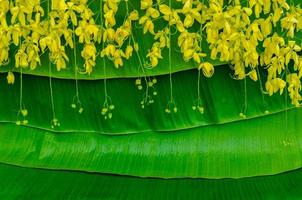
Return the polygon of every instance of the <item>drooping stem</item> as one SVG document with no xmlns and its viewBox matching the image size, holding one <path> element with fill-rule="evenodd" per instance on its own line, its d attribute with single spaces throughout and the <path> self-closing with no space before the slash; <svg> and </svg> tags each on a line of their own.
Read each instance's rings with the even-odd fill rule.
<svg viewBox="0 0 302 200">
<path fill-rule="evenodd" d="M 198 70 L 198 80 L 197 87 L 198 99 L 198 103 L 201 99 L 200 90 L 200 85 L 201 79 L 200 81 L 201 77 L 201 72 L 202 71 Z"/>
<path fill-rule="evenodd" d="M 105 101 L 107 101 L 108 94 L 107 89 L 107 82 L 106 67 L 106 61 L 104 57 L 103 59 L 103 65 L 104 79 L 104 87 Z"/>
<path fill-rule="evenodd" d="M 145 79 L 147 86 L 148 87 L 146 74 L 145 69 L 144 69 L 142 60 L 140 55 L 139 54 L 138 50 L 135 50 L 138 60 L 139 60 L 139 64 L 140 68 L 142 71 L 144 75 L 144 79 Z M 125 0 L 126 7 L 126 11 L 128 17 L 129 15 L 129 9 L 128 0 Z M 134 38 L 132 30 L 131 29 L 130 35 L 132 36 L 130 36 L 134 46 L 136 43 L 135 39 Z"/>
<path fill-rule="evenodd" d="M 23 108 L 23 70 L 21 66 L 20 73 L 20 97 L 19 101 L 20 99 L 19 106 L 19 113 Z"/>
<path fill-rule="evenodd" d="M 73 33 L 73 42 L 74 46 L 73 48 L 74 66 L 74 73 L 75 81 L 76 93 L 74 97 L 73 96 L 72 108 L 76 108 L 78 106 L 80 107 L 79 110 L 80 115 L 83 111 L 82 104 L 80 100 L 79 84 L 78 75 L 78 67 L 77 50 L 77 45 L 75 35 L 75 29 L 74 25 L 72 25 Z"/>
<path fill-rule="evenodd" d="M 112 103 L 112 101 L 109 95 L 108 96 L 107 85 L 107 79 L 106 64 L 106 60 L 104 56 L 102 60 L 103 61 L 103 65 L 104 81 L 104 101 L 102 110 L 102 114 L 104 117 L 104 119 L 111 119 L 113 115 L 112 113 L 115 108 L 115 107 Z M 105 28 L 104 27 L 104 23 L 103 18 L 104 16 L 102 15 L 103 9 L 103 0 L 101 0 L 100 4 L 101 20 L 101 29 Z M 102 43 L 102 48 L 104 49 L 106 40 L 105 42 L 104 40 Z"/>
<path fill-rule="evenodd" d="M 24 105 L 23 100 L 23 68 L 21 65 L 20 70 L 20 88 L 19 105 L 19 109 L 17 115 L 17 119 L 16 124 L 19 125 L 27 125 L 28 121 L 27 119 L 26 121 L 26 117 L 28 113 L 28 112 Z M 19 45 L 21 45 L 21 36 L 19 39 Z M 22 121 L 21 123 L 19 116 L 20 118 L 20 113 L 22 116 Z"/>
<path fill-rule="evenodd" d="M 51 57 L 51 52 L 49 52 L 49 67 L 48 65 L 49 71 L 49 83 L 50 97 L 52 112 L 53 117 L 52 120 L 51 124 L 53 129 L 55 125 L 56 127 L 58 124 L 56 117 L 54 101 L 53 89 L 52 80 L 52 68 L 51 70 L 52 65 L 50 57 Z M 48 2 L 47 5 L 47 9 L 48 19 L 50 19 L 50 1 L 46 1 Z"/>
<path fill-rule="evenodd" d="M 288 106 L 288 88 L 285 88 L 285 130 L 288 131 L 288 108 L 287 110 Z M 287 84 L 287 82 L 288 70 L 286 65 L 285 70 L 285 80 Z"/>
<path fill-rule="evenodd" d="M 143 100 L 142 102 L 148 103 L 150 96 L 149 91 L 150 93 L 150 88 L 149 83 L 150 79 L 151 78 L 147 77 L 146 72 L 144 68 L 142 60 L 140 55 L 138 49 L 137 50 L 135 46 L 134 49 L 134 50 L 137 56 L 139 63 L 139 69 L 142 70 L 143 78 L 145 82 L 146 87 L 146 91 L 143 96 Z M 137 44 L 134 37 L 132 30 L 130 30 L 130 38 L 129 43 L 131 40 L 134 46 Z M 126 8 L 126 15 L 128 18 L 129 14 L 129 7 L 128 0 L 125 0 Z M 151 101 L 152 103 L 152 100 Z"/>
<path fill-rule="evenodd" d="M 107 90 L 107 77 L 106 66 L 106 62 L 105 57 L 101 60 L 103 60 L 103 65 L 104 81 L 104 91 L 105 101 L 105 105 L 107 102 L 108 93 Z M 103 10 L 103 0 L 100 0 L 100 9 L 101 17 L 100 15 L 101 25 L 101 29 L 104 28 L 103 15 L 102 16 Z M 103 41 L 102 44 L 102 49 L 106 48 L 105 47 L 104 45 L 105 41 Z"/>
<path fill-rule="evenodd" d="M 199 103 L 200 105 L 201 97 L 200 92 L 201 76 L 201 70 L 198 70 L 198 81 L 197 85 L 198 84 L 197 88 L 198 92 L 197 90 L 198 94 L 198 101 L 197 99 L 198 103 L 198 106 L 200 106 Z M 201 49 L 202 49 L 202 42 L 203 38 L 202 37 L 203 29 L 203 25 L 201 22 L 200 29 L 200 33 L 201 37 L 200 42 L 199 44 Z M 203 58 L 202 57 L 202 62 L 204 62 Z M 203 2 L 204 4 L 204 1 Z"/>
<path fill-rule="evenodd" d="M 170 90 L 170 101 L 173 102 L 174 102 L 173 93 L 173 87 L 172 72 L 172 57 L 171 42 L 171 26 L 169 21 L 169 49 L 168 47 L 169 53 L 169 74 Z M 173 6 L 172 5 L 172 4 L 171 0 L 169 0 L 169 7 Z"/>
<path fill-rule="evenodd" d="M 75 97 L 76 99 L 76 104 L 80 104 L 80 106 L 82 105 L 81 104 L 79 92 L 79 87 L 78 74 L 78 70 L 77 53 L 77 48 L 75 34 L 73 34 L 73 39 L 74 47 L 73 51 L 74 57 L 74 71 L 75 81 L 76 93 Z M 73 33 L 75 33 L 75 28 L 73 24 Z M 83 108 L 79 108 L 81 109 Z"/>
<path fill-rule="evenodd" d="M 247 100 L 248 102 L 247 97 L 247 80 L 245 77 L 244 82 L 244 101 L 243 112 L 242 112 L 244 116 L 245 117 L 247 110 Z"/>
<path fill-rule="evenodd" d="M 262 81 L 260 72 L 258 68 L 259 67 L 256 67 L 257 75 L 258 75 L 259 85 L 262 97 L 263 107 L 264 105 L 265 111 L 266 112 L 268 112 L 268 110 L 265 110 L 267 109 L 267 105 L 266 104 L 264 95 L 265 91 L 264 92 Z"/>
<path fill-rule="evenodd" d="M 52 79 L 52 72 L 51 67 L 51 63 L 49 60 L 49 83 L 50 95 L 51 105 L 52 109 L 53 119 L 56 119 L 55 109 L 54 102 L 53 92 Z"/>
</svg>

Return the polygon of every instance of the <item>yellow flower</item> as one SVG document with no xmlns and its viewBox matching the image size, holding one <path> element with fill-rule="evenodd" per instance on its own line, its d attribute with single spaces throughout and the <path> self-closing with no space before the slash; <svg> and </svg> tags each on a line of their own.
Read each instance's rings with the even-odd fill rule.
<svg viewBox="0 0 302 200">
<path fill-rule="evenodd" d="M 129 45 L 126 47 L 125 54 L 125 58 L 128 59 L 132 56 L 133 51 L 133 47 Z"/>
<path fill-rule="evenodd" d="M 96 48 L 94 44 L 90 43 L 91 44 L 85 44 L 83 51 L 81 52 L 81 56 L 85 59 L 91 59 L 95 60 L 96 58 Z"/>
<path fill-rule="evenodd" d="M 261 13 L 262 13 L 264 4 L 265 3 L 261 0 L 250 0 L 249 3 L 250 8 L 253 8 L 254 6 L 255 12 L 254 10 L 256 18 L 259 18 Z M 267 8 L 266 9 L 267 11 Z"/>
<path fill-rule="evenodd" d="M 157 9 L 150 7 L 152 8 L 148 8 L 146 12 L 146 16 L 151 16 L 151 18 L 155 19 L 159 17 L 160 15 L 159 11 Z"/>
<path fill-rule="evenodd" d="M 283 80 L 279 78 L 277 78 L 267 81 L 265 85 L 266 89 L 270 96 L 271 96 L 275 93 L 279 91 L 280 91 L 280 96 L 283 93 L 284 89 L 286 86 L 286 82 Z"/>
<path fill-rule="evenodd" d="M 79 38 L 79 43 L 87 43 L 91 42 L 91 39 L 95 41 L 98 41 L 99 37 L 99 33 L 100 31 L 96 24 L 95 24 L 93 19 L 91 19 L 88 21 L 83 20 L 79 22 L 79 25 L 75 31 L 75 33 Z"/>
<path fill-rule="evenodd" d="M 92 68 L 94 67 L 96 63 L 95 64 L 97 50 L 96 49 L 95 45 L 92 43 L 88 43 L 90 44 L 85 44 L 84 48 L 81 53 L 81 55 L 85 60 L 85 65 L 84 63 L 86 73 L 90 74 L 92 72 Z"/>
<path fill-rule="evenodd" d="M 139 19 L 139 14 L 137 10 L 132 11 L 129 15 L 129 19 L 132 21 L 135 21 Z"/>
<path fill-rule="evenodd" d="M 18 68 L 20 67 L 24 68 L 28 67 L 29 63 L 28 62 L 28 55 L 21 49 L 19 49 L 19 50 L 15 56 L 15 67 Z"/>
<path fill-rule="evenodd" d="M 171 8 L 167 5 L 163 5 L 165 4 L 161 5 L 160 4 L 159 9 L 160 11 L 163 15 L 168 16 L 172 14 L 172 12 Z M 168 20 L 170 19 L 165 19 Z"/>
<path fill-rule="evenodd" d="M 67 8 L 67 3 L 66 5 L 65 0 L 52 0 L 51 3 L 52 3 L 51 5 L 51 9 L 54 10 L 61 10 L 65 11 Z"/>
<path fill-rule="evenodd" d="M 60 46 L 56 51 L 50 52 L 50 60 L 56 64 L 57 71 L 61 71 L 62 69 L 66 69 L 66 60 L 68 63 L 69 59 L 66 54 L 65 51 L 65 50 L 64 46 Z"/>
<path fill-rule="evenodd" d="M 77 6 L 72 2 L 67 2 L 67 10 L 64 15 L 64 19 L 67 20 L 70 18 L 71 21 L 74 26 L 77 26 L 78 22 L 77 24 L 77 15 L 76 17 Z"/>
<path fill-rule="evenodd" d="M 260 22 L 260 26 L 261 32 L 264 38 L 265 38 L 271 34 L 272 32 L 272 25 L 271 21 L 272 21 L 271 17 L 268 17 L 268 18 L 264 20 L 265 19 L 261 19 Z"/>
<path fill-rule="evenodd" d="M 302 23 L 297 20 L 302 18 L 299 18 L 299 15 L 295 9 L 293 8 L 291 12 L 287 13 L 286 17 L 281 20 L 281 27 L 288 30 L 287 36 L 293 38 L 295 34 L 296 30 L 299 26 L 298 25 Z"/>
<path fill-rule="evenodd" d="M 123 44 L 126 39 L 127 41 L 127 39 L 130 35 L 130 31 L 126 29 L 125 29 L 122 27 L 121 27 L 117 29 L 115 35 L 115 37 L 114 37 L 117 44 L 121 47 Z"/>
<path fill-rule="evenodd" d="M 9 10 L 9 0 L 1 0 L 0 3 L 0 16 L 2 14 L 6 14 Z"/>
<path fill-rule="evenodd" d="M 110 10 L 104 14 L 105 22 L 105 26 L 108 27 L 112 27 L 116 24 L 115 15 L 114 11 L 112 10 Z"/>
<path fill-rule="evenodd" d="M 253 70 L 252 71 L 248 73 L 248 76 L 254 81 L 258 81 L 258 76 L 256 70 L 255 69 Z"/>
<path fill-rule="evenodd" d="M 214 72 L 214 67 L 211 63 L 207 62 L 203 63 L 201 63 L 198 68 L 200 71 L 201 69 L 204 75 L 205 76 L 209 78 L 213 76 Z"/>
<path fill-rule="evenodd" d="M 150 17 L 146 16 L 143 16 L 141 19 L 140 17 L 139 24 L 144 25 L 143 32 L 145 35 L 148 32 L 152 33 L 150 34 L 155 34 L 154 31 L 154 25 Z"/>
<path fill-rule="evenodd" d="M 8 72 L 7 79 L 7 83 L 10 84 L 14 84 L 15 80 L 15 77 L 13 73 L 12 72 Z"/>
<path fill-rule="evenodd" d="M 289 95 L 292 101 L 292 104 L 298 107 L 299 105 L 300 107 L 300 101 L 302 100 L 302 96 L 300 95 L 301 87 L 301 82 L 298 76 L 298 74 L 294 73 L 287 75 L 287 81 L 289 85 L 288 87 Z"/>
<path fill-rule="evenodd" d="M 106 57 L 112 58 L 115 53 L 116 49 L 116 47 L 112 44 L 107 45 L 104 49 L 102 49 L 101 53 L 101 57 L 108 56 Z"/>
<path fill-rule="evenodd" d="M 153 1 L 151 0 L 141 0 L 141 9 L 144 10 L 148 9 L 148 8 L 152 7 L 153 3 Z"/>
<path fill-rule="evenodd" d="M 163 58 L 161 54 L 160 42 L 159 44 L 159 42 L 155 42 L 152 47 L 151 49 L 147 55 L 147 56 L 150 60 L 151 67 L 153 68 L 157 66 L 160 58 L 161 59 Z"/>
</svg>

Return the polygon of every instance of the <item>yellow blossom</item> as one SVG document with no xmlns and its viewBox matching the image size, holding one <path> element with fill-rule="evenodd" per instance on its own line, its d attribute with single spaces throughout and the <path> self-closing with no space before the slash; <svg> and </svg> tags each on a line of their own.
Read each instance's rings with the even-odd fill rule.
<svg viewBox="0 0 302 200">
<path fill-rule="evenodd" d="M 211 63 L 207 62 L 203 63 L 201 63 L 198 68 L 200 71 L 201 69 L 204 75 L 205 76 L 209 78 L 213 76 L 214 72 L 214 67 Z"/>
<path fill-rule="evenodd" d="M 7 83 L 10 84 L 14 84 L 15 80 L 15 77 L 13 73 L 12 72 L 8 72 L 7 79 Z"/>
</svg>

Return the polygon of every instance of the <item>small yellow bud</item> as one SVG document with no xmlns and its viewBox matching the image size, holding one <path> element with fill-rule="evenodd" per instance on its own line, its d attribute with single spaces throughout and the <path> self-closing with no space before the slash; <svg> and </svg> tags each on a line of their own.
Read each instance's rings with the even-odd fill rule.
<svg viewBox="0 0 302 200">
<path fill-rule="evenodd" d="M 258 81 L 258 78 L 256 70 L 251 70 L 253 71 L 249 72 L 249 74 L 248 74 L 250 78 L 254 81 Z"/>
<path fill-rule="evenodd" d="M 15 80 L 15 77 L 13 73 L 12 72 L 8 72 L 7 79 L 8 84 L 14 84 Z"/>
<path fill-rule="evenodd" d="M 213 76 L 214 72 L 214 67 L 211 63 L 207 62 L 203 63 L 202 62 L 199 66 L 199 70 L 203 70 L 202 71 L 204 75 L 205 76 L 209 78 Z"/>
<path fill-rule="evenodd" d="M 201 114 L 205 113 L 204 112 L 204 107 L 199 106 L 198 109 Z"/>
<path fill-rule="evenodd" d="M 139 19 L 139 15 L 137 10 L 135 10 L 131 12 L 129 16 L 129 19 L 133 21 L 135 21 Z"/>
<path fill-rule="evenodd" d="M 28 110 L 27 109 L 23 109 L 22 111 L 21 109 L 21 113 L 23 117 L 26 117 L 28 114 Z"/>
<path fill-rule="evenodd" d="M 177 113 L 178 111 L 177 107 L 174 107 L 173 111 L 175 112 L 173 113 Z"/>
<path fill-rule="evenodd" d="M 135 51 L 139 51 L 139 48 L 138 43 L 135 43 L 134 46 L 133 46 Z"/>
</svg>

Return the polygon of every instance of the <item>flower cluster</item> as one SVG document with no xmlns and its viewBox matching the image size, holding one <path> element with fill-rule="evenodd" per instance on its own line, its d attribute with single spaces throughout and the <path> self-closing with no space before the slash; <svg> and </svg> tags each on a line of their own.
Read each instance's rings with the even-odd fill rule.
<svg viewBox="0 0 302 200">
<path fill-rule="evenodd" d="M 228 63 L 234 71 L 233 78 L 240 80 L 247 78 L 257 81 L 265 79 L 264 87 L 269 95 L 279 92 L 287 91 L 293 104 L 299 107 L 301 99 L 300 91 L 301 87 L 300 81 L 302 64 L 301 47 L 296 37 L 297 33 L 302 30 L 302 9 L 283 0 L 253 0 L 245 2 L 234 0 L 225 1 L 219 0 L 200 1 L 196 0 L 176 0 L 172 1 L 152 0 L 140 0 L 140 7 L 136 9 L 129 9 L 128 0 L 100 0 L 101 7 L 96 14 L 91 8 L 88 0 L 53 0 L 48 2 L 47 11 L 42 8 L 40 0 L 0 0 L 0 65 L 5 65 L 10 62 L 11 45 L 19 47 L 15 53 L 15 68 L 34 70 L 41 65 L 41 54 L 47 52 L 50 60 L 56 67 L 58 71 L 66 69 L 70 59 L 65 49 L 74 49 L 76 44 L 81 46 L 81 56 L 84 61 L 82 72 L 90 75 L 95 67 L 106 67 L 96 65 L 98 57 L 112 62 L 116 68 L 124 67 L 125 61 L 132 58 L 134 53 L 138 55 L 143 74 L 139 77 L 146 77 L 145 71 L 157 67 L 162 67 L 161 63 L 165 56 L 165 51 L 169 51 L 169 67 L 171 63 L 171 53 L 180 52 L 185 62 L 191 62 L 207 77 L 213 76 L 214 72 L 213 60 L 218 60 L 223 63 Z M 142 33 L 154 39 L 152 45 L 147 47 L 147 51 L 141 51 L 135 37 L 134 32 L 140 24 Z M 7 78 L 9 84 L 14 84 L 14 75 L 9 71 Z M 176 40 L 175 46 L 171 48 L 171 40 Z M 121 17 L 118 12 L 123 13 L 123 8 L 126 13 Z M 143 53 L 146 60 L 139 57 Z M 258 77 L 263 73 L 266 77 Z"/>
<path fill-rule="evenodd" d="M 124 20 L 123 24 L 119 27 L 115 29 L 116 23 L 115 16 L 118 10 L 118 6 L 120 2 L 119 0 L 106 0 L 104 6 L 104 17 L 105 21 L 104 25 L 105 25 L 103 32 L 103 41 L 106 45 L 101 52 L 101 57 L 107 57 L 108 59 L 113 61 L 115 67 L 118 68 L 124 66 L 123 59 L 130 59 L 132 55 L 135 44 L 131 44 L 132 24 L 139 19 L 139 15 L 137 10 L 134 10 L 130 13 L 126 13 L 128 14 Z"/>
</svg>

